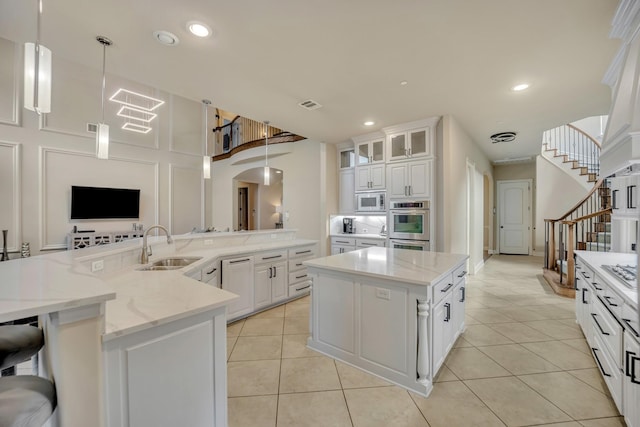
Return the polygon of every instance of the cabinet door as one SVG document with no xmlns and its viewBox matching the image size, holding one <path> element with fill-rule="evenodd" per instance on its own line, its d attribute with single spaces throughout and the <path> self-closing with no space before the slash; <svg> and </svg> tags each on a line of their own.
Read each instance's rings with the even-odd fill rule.
<svg viewBox="0 0 640 427">
<path fill-rule="evenodd" d="M 625 206 L 628 214 L 635 214 L 638 210 L 638 199 L 637 184 L 637 180 L 636 176 L 628 176 L 625 181 L 625 189 L 626 201 Z"/>
<path fill-rule="evenodd" d="M 401 134 L 390 135 L 389 139 L 390 147 L 390 158 L 387 160 L 399 159 L 403 159 L 407 157 L 408 152 L 406 142 L 407 135 L 404 133 L 399 133 Z"/>
<path fill-rule="evenodd" d="M 413 197 L 422 197 L 431 198 L 431 161 L 421 161 L 419 162 L 411 162 L 407 164 L 407 173 L 409 186 L 409 195 Z"/>
<path fill-rule="evenodd" d="M 232 259 L 222 260 L 222 288 L 239 295 L 239 299 L 229 304 L 227 313 L 228 319 L 232 319 L 253 311 L 254 297 L 254 278 L 253 257 L 249 256 Z"/>
<path fill-rule="evenodd" d="M 369 166 L 370 170 L 370 174 L 371 188 L 379 190 L 381 189 L 385 189 L 385 164 L 378 164 L 376 165 Z"/>
<path fill-rule="evenodd" d="M 424 129 L 414 130 L 408 133 L 408 153 L 409 157 L 426 156 L 431 155 L 430 133 L 428 128 Z"/>
<path fill-rule="evenodd" d="M 271 280 L 271 302 L 274 303 L 286 299 L 288 291 L 287 274 L 287 262 L 282 262 L 273 265 L 273 276 Z"/>
<path fill-rule="evenodd" d="M 451 314 L 452 294 L 450 293 L 440 301 L 435 307 L 433 311 L 433 340 L 432 344 L 433 348 L 433 373 L 435 374 L 443 362 L 447 353 L 451 339 L 452 330 L 451 321 Z"/>
<path fill-rule="evenodd" d="M 407 196 L 406 164 L 404 163 L 400 163 L 394 164 L 387 165 L 387 193 L 389 199 L 396 198 L 402 198 Z"/>
<path fill-rule="evenodd" d="M 363 167 L 356 167 L 355 172 L 356 176 L 355 177 L 356 181 L 355 190 L 358 191 L 363 190 L 367 190 L 371 189 L 371 184 L 370 173 L 371 169 L 367 166 Z"/>
<path fill-rule="evenodd" d="M 612 212 L 614 215 L 618 214 L 622 214 L 626 213 L 626 182 L 624 177 L 617 177 L 615 178 L 611 178 L 610 180 L 612 200 Z"/>
<path fill-rule="evenodd" d="M 452 299 L 451 320 L 452 327 L 451 346 L 455 339 L 464 327 L 464 319 L 466 295 L 465 279 L 462 279 L 453 289 Z"/>
<path fill-rule="evenodd" d="M 368 142 L 364 143 L 356 144 L 356 165 L 363 165 L 371 163 L 371 157 L 370 146 Z"/>
<path fill-rule="evenodd" d="M 339 158 L 340 168 L 343 169 L 347 168 L 351 168 L 355 166 L 355 151 L 352 147 L 351 149 L 347 149 L 339 151 Z"/>
<path fill-rule="evenodd" d="M 624 336 L 624 356 L 623 365 L 624 371 L 623 400 L 624 398 L 623 407 L 625 420 L 628 427 L 640 427 L 640 405 L 637 403 L 640 402 L 640 345 L 627 330 Z"/>
<path fill-rule="evenodd" d="M 348 169 L 340 172 L 340 190 L 339 209 L 340 213 L 351 213 L 355 212 L 355 173 L 354 169 Z"/>
<path fill-rule="evenodd" d="M 384 162 L 384 140 L 375 140 L 370 143 L 370 150 L 372 163 Z"/>
<path fill-rule="evenodd" d="M 272 287 L 271 286 L 272 266 L 269 264 L 262 264 L 255 267 L 254 302 L 254 309 L 258 309 L 265 306 L 269 305 L 271 302 Z"/>
</svg>

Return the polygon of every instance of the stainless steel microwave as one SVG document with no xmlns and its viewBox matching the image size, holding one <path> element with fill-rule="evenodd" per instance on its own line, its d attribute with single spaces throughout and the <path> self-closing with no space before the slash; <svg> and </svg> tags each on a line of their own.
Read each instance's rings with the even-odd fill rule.
<svg viewBox="0 0 640 427">
<path fill-rule="evenodd" d="M 369 192 L 365 193 L 356 193 L 356 212 L 385 212 L 386 208 L 385 201 L 385 192 Z"/>
</svg>

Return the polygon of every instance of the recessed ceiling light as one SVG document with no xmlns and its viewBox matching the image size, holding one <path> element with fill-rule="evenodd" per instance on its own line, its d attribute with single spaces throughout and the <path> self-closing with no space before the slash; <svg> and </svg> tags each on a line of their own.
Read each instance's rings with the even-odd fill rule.
<svg viewBox="0 0 640 427">
<path fill-rule="evenodd" d="M 198 37 L 203 37 L 201 38 L 208 37 L 211 33 L 211 28 L 205 24 L 197 21 L 191 21 L 187 23 L 188 30 L 194 35 Z"/>
<path fill-rule="evenodd" d="M 401 80 L 400 85 L 404 85 L 403 86 L 408 84 L 408 82 L 406 81 L 402 81 Z"/>
<path fill-rule="evenodd" d="M 179 40 L 177 36 L 170 32 L 164 30 L 160 30 L 153 33 L 154 38 L 163 45 L 172 46 L 179 44 Z"/>
<path fill-rule="evenodd" d="M 373 121 L 368 121 L 364 122 L 364 125 L 367 126 L 371 126 L 375 124 L 375 122 Z"/>
<path fill-rule="evenodd" d="M 528 89 L 530 85 L 526 83 L 521 83 L 523 84 L 519 84 L 513 87 L 512 88 L 513 91 L 522 91 Z"/>
</svg>

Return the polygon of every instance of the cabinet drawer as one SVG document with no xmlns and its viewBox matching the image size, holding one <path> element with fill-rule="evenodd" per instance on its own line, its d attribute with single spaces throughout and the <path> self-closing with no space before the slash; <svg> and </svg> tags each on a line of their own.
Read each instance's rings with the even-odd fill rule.
<svg viewBox="0 0 640 427">
<path fill-rule="evenodd" d="M 621 318 L 625 329 L 629 331 L 629 333 L 637 338 L 640 338 L 640 325 L 638 319 L 638 315 L 635 309 L 628 304 L 624 303 L 622 311 Z"/>
<path fill-rule="evenodd" d="M 597 335 L 604 345 L 609 350 L 615 361 L 615 365 L 619 368 L 621 364 L 622 332 L 622 328 L 612 315 L 606 309 L 600 297 L 593 299 L 591 314 L 594 335 Z"/>
<path fill-rule="evenodd" d="M 311 246 L 307 246 L 290 249 L 288 250 L 288 254 L 289 258 L 296 258 L 303 257 L 310 258 L 315 257 L 315 248 L 312 244 Z"/>
<path fill-rule="evenodd" d="M 289 298 L 301 295 L 303 295 L 309 292 L 311 287 L 311 280 L 305 280 L 303 281 L 289 286 L 288 295 Z"/>
<path fill-rule="evenodd" d="M 433 305 L 435 305 L 447 295 L 449 294 L 454 285 L 451 273 L 444 278 L 432 285 L 433 289 Z"/>
<path fill-rule="evenodd" d="M 618 319 L 621 317 L 624 304 L 624 300 L 613 291 L 607 285 L 601 295 L 602 300 L 605 305 Z"/>
<path fill-rule="evenodd" d="M 303 266 L 303 262 L 307 259 L 305 258 L 301 258 L 297 259 L 289 260 L 288 265 L 288 270 L 289 272 L 293 272 L 301 270 L 307 267 Z"/>
<path fill-rule="evenodd" d="M 622 408 L 622 400 L 623 378 L 621 370 L 617 367 L 614 359 L 605 346 L 603 345 L 597 332 L 594 332 L 593 344 L 591 348 L 593 356 L 612 397 L 618 408 Z"/>
<path fill-rule="evenodd" d="M 281 251 L 276 251 L 261 253 L 256 254 L 254 258 L 254 264 L 268 263 L 273 262 L 277 262 L 282 261 L 287 259 L 287 253 L 286 249 Z"/>
<path fill-rule="evenodd" d="M 291 285 L 308 279 L 308 273 L 306 269 L 306 268 L 301 270 L 292 272 L 289 273 L 289 284 Z"/>
<path fill-rule="evenodd" d="M 453 273 L 453 280 L 456 285 L 466 277 L 467 273 L 466 268 L 466 266 L 463 262 L 463 264 L 456 268 Z"/>
<path fill-rule="evenodd" d="M 385 245 L 385 241 L 383 240 L 371 239 L 362 239 L 358 238 L 357 240 L 356 238 L 356 246 L 359 250 L 361 248 L 372 247 L 384 247 Z"/>
<path fill-rule="evenodd" d="M 585 263 L 579 258 L 578 259 L 577 257 L 575 266 L 576 270 L 576 275 L 580 276 L 581 277 L 585 280 L 589 282 L 594 279 L 594 274 L 592 269 Z"/>
<path fill-rule="evenodd" d="M 355 246 L 356 244 L 356 240 L 355 238 L 343 237 L 331 237 L 331 245 L 338 245 Z"/>
</svg>

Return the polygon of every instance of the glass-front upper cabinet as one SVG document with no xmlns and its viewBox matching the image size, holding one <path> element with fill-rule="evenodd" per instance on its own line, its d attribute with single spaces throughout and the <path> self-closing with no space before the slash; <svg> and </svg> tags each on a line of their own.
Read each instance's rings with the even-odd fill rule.
<svg viewBox="0 0 640 427">
<path fill-rule="evenodd" d="M 340 150 L 339 157 L 340 169 L 344 169 L 351 168 L 355 166 L 355 151 L 352 147 L 348 149 Z"/>
<path fill-rule="evenodd" d="M 371 140 L 373 141 L 363 142 L 356 145 L 357 155 L 357 165 L 362 165 L 374 163 L 384 162 L 384 139 Z"/>
<path fill-rule="evenodd" d="M 400 133 L 392 134 L 389 137 L 390 151 L 389 156 L 389 160 L 394 160 L 405 159 L 413 157 L 431 156 L 430 128 L 422 128 Z"/>
</svg>

